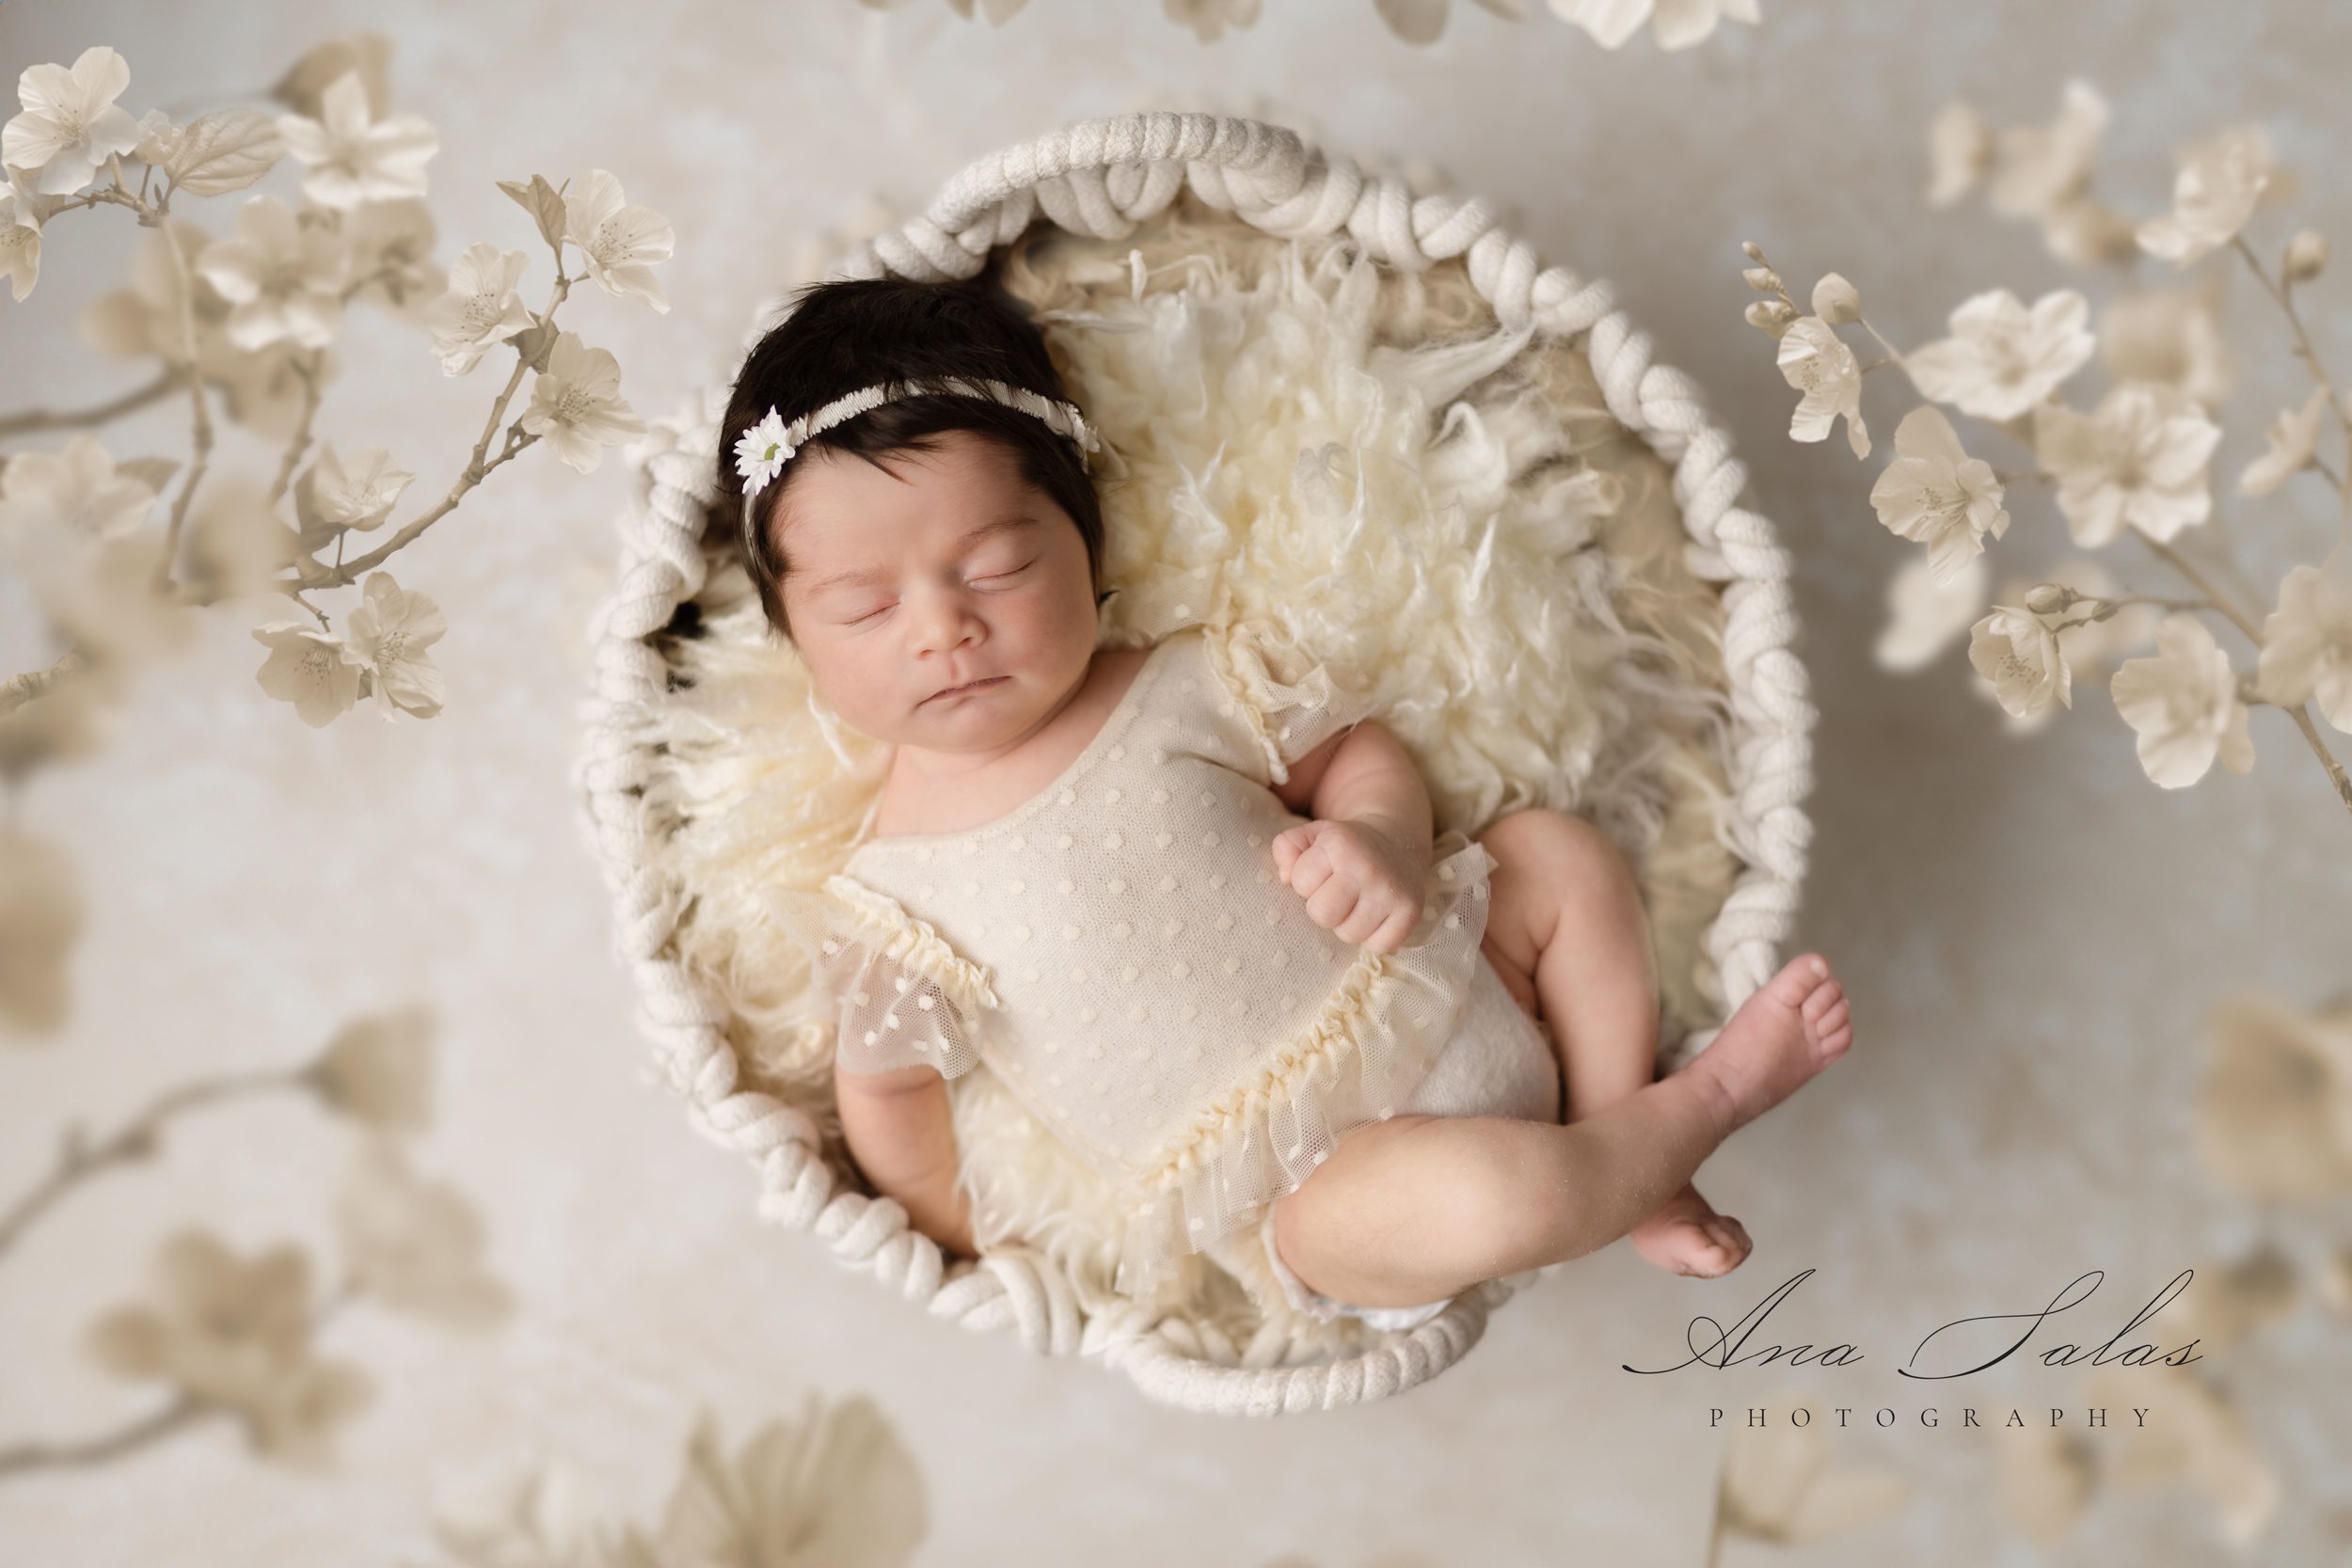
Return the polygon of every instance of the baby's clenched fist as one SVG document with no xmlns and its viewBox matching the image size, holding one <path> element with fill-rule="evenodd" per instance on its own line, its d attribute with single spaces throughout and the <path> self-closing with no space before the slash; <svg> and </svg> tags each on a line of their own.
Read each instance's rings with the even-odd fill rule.
<svg viewBox="0 0 2352 1568">
<path fill-rule="evenodd" d="M 1274 857 L 1284 882 L 1304 898 L 1310 918 L 1347 942 L 1387 954 L 1399 948 L 1418 922 L 1428 874 L 1428 855 L 1418 856 L 1376 826 L 1353 820 L 1312 820 L 1287 829 L 1271 841 Z"/>
</svg>

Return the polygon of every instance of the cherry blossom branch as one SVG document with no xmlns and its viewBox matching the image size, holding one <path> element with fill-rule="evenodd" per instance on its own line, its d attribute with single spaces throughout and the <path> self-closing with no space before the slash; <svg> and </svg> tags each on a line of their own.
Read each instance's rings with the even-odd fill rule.
<svg viewBox="0 0 2352 1568">
<path fill-rule="evenodd" d="M 87 1467 L 103 1464 L 157 1442 L 208 1417 L 238 1415 L 237 1407 L 190 1393 L 183 1386 L 167 1405 L 99 1437 L 52 1443 L 30 1441 L 0 1449 L 0 1480 L 39 1470 Z M 314 1340 L 336 1314 L 358 1296 L 358 1290 L 347 1276 L 335 1292 L 324 1299 L 310 1320 L 309 1334 Z"/>
<path fill-rule="evenodd" d="M 0 438 L 56 430 L 88 428 L 107 423 L 171 395 L 179 384 L 180 372 L 168 368 L 151 382 L 111 401 L 87 408 L 72 410 L 33 409 L 0 418 Z"/>
<path fill-rule="evenodd" d="M 2292 299 L 2291 283 L 2274 281 L 2242 233 L 2233 235 L 2231 242 L 2263 287 L 2284 314 L 2296 339 L 2295 352 L 2326 397 L 2347 443 L 2347 451 L 2352 451 L 2352 410 L 2344 405 Z M 2337 486 L 2342 503 L 2343 526 L 2352 529 L 2352 489 L 2339 481 Z"/>
<path fill-rule="evenodd" d="M 2107 620 L 2130 605 L 2148 605 L 2170 610 L 2188 611 L 2217 607 L 2211 599 L 2175 599 L 2132 594 L 2107 596 L 2074 594 L 2069 590 L 2068 607 L 2077 603 L 2087 603 L 2099 607 L 2077 619 L 2051 623 L 2051 630 L 2057 632 Z M 2050 585 L 2065 588 L 2063 584 Z"/>
<path fill-rule="evenodd" d="M 107 1169 L 151 1157 L 165 1124 L 176 1116 L 217 1101 L 256 1092 L 302 1085 L 303 1070 L 277 1069 L 201 1078 L 165 1092 L 113 1135 L 95 1145 L 85 1142 L 79 1128 L 68 1129 L 54 1170 L 0 1216 L 0 1255 L 6 1255 L 34 1221 L 76 1185 Z"/>
<path fill-rule="evenodd" d="M 288 361 L 302 386 L 303 401 L 297 422 L 268 495 L 269 503 L 273 508 L 282 499 L 291 482 L 294 472 L 309 445 L 314 419 L 322 400 L 319 377 L 326 351 L 322 349 L 313 352 L 307 362 L 297 356 Z"/>
<path fill-rule="evenodd" d="M 203 388 L 203 376 L 196 372 L 199 361 L 196 334 L 194 277 L 179 236 L 167 222 L 168 195 L 151 210 L 174 266 L 179 291 L 183 352 L 190 372 L 186 379 L 193 408 L 192 458 L 186 479 L 174 502 L 157 568 L 155 586 L 160 593 L 171 589 L 181 536 L 193 497 L 208 465 L 214 442 L 214 429 Z M 151 209 L 141 206 L 142 221 Z"/>
<path fill-rule="evenodd" d="M 2243 631 L 2258 651 L 2265 644 L 2263 634 L 2254 622 L 2224 599 L 2209 579 L 2178 550 L 2135 528 L 2132 531 L 2165 562 L 2213 599 L 2215 607 Z M 2320 762 L 2347 811 L 2352 811 L 2352 778 L 2326 745 L 2309 713 L 2307 703 L 2291 707 L 2276 704 L 2293 720 L 2310 749 Z"/>
<path fill-rule="evenodd" d="M 103 1465 L 156 1442 L 209 1416 L 230 1414 L 230 1407 L 200 1400 L 183 1389 L 168 1405 L 102 1436 L 60 1442 L 29 1441 L 0 1449 L 0 1478 L 43 1470 L 87 1467 Z"/>
<path fill-rule="evenodd" d="M 458 505 L 462 499 L 493 472 L 540 438 L 521 431 L 519 421 L 507 427 L 501 449 L 495 458 L 488 458 L 489 448 L 526 372 L 532 368 L 531 357 L 519 352 L 507 382 L 497 397 L 465 469 L 437 505 L 403 527 L 386 544 L 350 562 L 305 578 L 303 587 L 316 589 L 349 585 L 413 541 Z M 565 301 L 572 279 L 563 273 L 559 250 L 558 270 L 548 307 L 533 318 L 539 332 L 552 335 L 555 311 Z"/>
<path fill-rule="evenodd" d="M 0 716 L 4 716 L 62 684 L 83 671 L 88 661 L 77 646 L 70 649 L 48 668 L 17 674 L 0 686 Z"/>
</svg>

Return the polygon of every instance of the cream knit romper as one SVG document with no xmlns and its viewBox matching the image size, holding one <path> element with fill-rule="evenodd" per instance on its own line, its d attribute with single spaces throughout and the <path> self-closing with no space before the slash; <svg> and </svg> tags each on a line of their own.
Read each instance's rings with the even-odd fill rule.
<svg viewBox="0 0 2352 1568">
<path fill-rule="evenodd" d="M 927 1063 L 951 1078 L 985 1065 L 1052 1132 L 1120 1187 L 1127 1218 L 1116 1280 L 1120 1291 L 1149 1290 L 1168 1261 L 1264 1220 L 1270 1202 L 1297 1187 L 1351 1130 L 1406 1109 L 1482 987 L 1481 1026 L 1494 1028 L 1500 984 L 1481 955 L 1493 857 L 1460 832 L 1439 834 L 1420 922 L 1400 949 L 1382 956 L 1319 927 L 1276 869 L 1270 840 L 1301 818 L 1271 792 L 1295 760 L 1369 710 L 1336 689 L 1320 663 L 1293 682 L 1275 678 L 1257 635 L 1234 624 L 1188 626 L 1157 642 L 1099 733 L 1054 783 L 1009 813 L 973 830 L 865 839 L 821 890 L 764 889 L 763 901 L 810 952 L 836 1019 L 835 1059 L 844 1070 L 867 1073 Z M 1323 1316 L 1344 1309 L 1284 1280 L 1293 1301 Z"/>
</svg>

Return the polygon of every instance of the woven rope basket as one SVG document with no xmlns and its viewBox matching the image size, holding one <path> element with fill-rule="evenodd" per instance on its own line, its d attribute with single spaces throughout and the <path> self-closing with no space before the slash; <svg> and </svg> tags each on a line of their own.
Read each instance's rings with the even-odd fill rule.
<svg viewBox="0 0 2352 1568">
<path fill-rule="evenodd" d="M 1726 895 L 1703 928 L 1716 1009 L 1712 1023 L 1661 1043 L 1666 1066 L 1685 1064 L 1777 966 L 1804 871 L 1813 719 L 1788 580 L 1789 562 L 1765 517 L 1739 503 L 1747 477 L 1691 378 L 1652 359 L 1652 342 L 1615 308 L 1609 286 L 1540 262 L 1478 199 L 1414 194 L 1273 124 L 1211 115 L 1153 113 L 1089 120 L 980 160 L 951 180 L 922 215 L 851 250 L 828 276 L 966 279 L 1041 218 L 1075 235 L 1124 237 L 1184 194 L 1269 235 L 1307 239 L 1346 231 L 1379 263 L 1409 271 L 1462 265 L 1498 325 L 1587 359 L 1612 416 L 1669 468 L 1683 531 L 1681 564 L 1720 646 L 1725 708 L 1721 837 L 1737 860 Z M 594 626 L 594 687 L 574 784 L 616 909 L 616 946 L 637 982 L 641 1023 L 698 1132 L 754 1164 L 761 1218 L 818 1237 L 839 1263 L 971 1330 L 1008 1330 L 1037 1354 L 1087 1355 L 1123 1370 L 1149 1397 L 1194 1410 L 1257 1416 L 1335 1408 L 1397 1394 L 1438 1375 L 1479 1340 L 1491 1309 L 1545 1271 L 1486 1282 L 1409 1333 L 1372 1334 L 1359 1353 L 1333 1354 L 1276 1317 L 1239 1339 L 1205 1321 L 1120 1299 L 1088 1311 L 1063 1271 L 1038 1248 L 1012 1244 L 952 1264 L 895 1201 L 867 1195 L 820 1136 L 820 1108 L 753 1077 L 730 1039 L 730 1007 L 721 989 L 680 958 L 676 936 L 695 899 L 651 853 L 675 826 L 648 787 L 666 765 L 644 722 L 675 690 L 667 635 L 716 570 L 704 528 L 712 495 L 717 408 L 710 401 L 658 428 L 642 451 L 643 500 L 624 520 L 617 582 Z"/>
</svg>

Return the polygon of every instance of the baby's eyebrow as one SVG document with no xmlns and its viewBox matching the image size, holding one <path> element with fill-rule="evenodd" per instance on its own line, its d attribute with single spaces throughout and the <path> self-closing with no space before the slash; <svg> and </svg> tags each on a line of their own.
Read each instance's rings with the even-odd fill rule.
<svg viewBox="0 0 2352 1568">
<path fill-rule="evenodd" d="M 996 534 L 1034 525 L 1038 520 L 1033 515 L 1025 513 L 1005 515 L 979 525 L 964 533 L 958 542 L 960 546 L 967 546 Z M 828 574 L 809 583 L 804 591 L 813 594 L 840 586 L 866 584 L 886 575 L 888 568 L 861 568 Z M 787 577 L 797 575 L 787 568 Z"/>
</svg>

